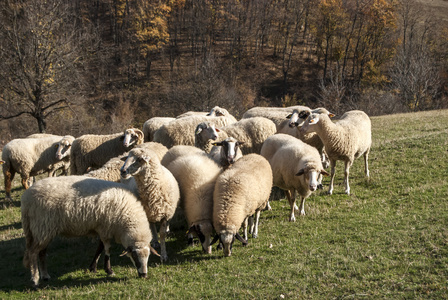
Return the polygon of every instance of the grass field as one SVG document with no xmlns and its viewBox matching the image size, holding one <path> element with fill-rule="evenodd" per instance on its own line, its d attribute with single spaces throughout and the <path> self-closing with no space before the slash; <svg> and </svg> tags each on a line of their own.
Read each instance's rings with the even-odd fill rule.
<svg viewBox="0 0 448 300">
<path fill-rule="evenodd" d="M 117 276 L 107 277 L 102 269 L 95 274 L 85 272 L 96 249 L 96 242 L 86 238 L 74 239 L 56 239 L 48 249 L 49 273 L 53 278 L 36 291 L 30 289 L 30 272 L 22 266 L 24 243 L 20 219 L 20 197 L 23 191 L 16 180 L 16 187 L 13 191 L 13 202 L 5 202 L 3 190 L 0 195 L 0 299 L 94 299 L 98 298 L 119 299 L 330 299 L 446 299 L 448 295 L 448 110 L 408 114 L 392 115 L 372 118 L 373 132 L 373 146 L 370 157 L 370 182 L 363 177 L 363 159 L 356 160 L 351 170 L 351 196 L 343 195 L 343 179 L 342 162 L 338 165 L 334 195 L 326 195 L 325 190 L 316 192 L 306 204 L 307 215 L 292 223 L 288 222 L 288 206 L 286 200 L 272 201 L 273 210 L 261 213 L 259 239 L 249 238 L 249 245 L 243 248 L 240 243 L 235 243 L 232 256 L 227 258 L 215 250 L 210 257 L 202 253 L 200 246 L 186 248 L 185 228 L 177 223 L 167 242 L 169 261 L 163 265 L 154 255 L 150 257 L 148 279 L 137 279 L 137 272 L 127 257 L 119 257 L 122 247 L 115 244 L 112 250 L 111 264 Z"/>
</svg>

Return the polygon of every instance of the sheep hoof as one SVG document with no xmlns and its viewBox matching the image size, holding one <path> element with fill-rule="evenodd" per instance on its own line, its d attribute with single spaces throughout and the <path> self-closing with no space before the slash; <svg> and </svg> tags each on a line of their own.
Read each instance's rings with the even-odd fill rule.
<svg viewBox="0 0 448 300">
<path fill-rule="evenodd" d="M 291 216 L 293 217 L 290 217 L 289 221 L 291 222 L 295 222 L 296 220 L 295 216 Z"/>
<path fill-rule="evenodd" d="M 168 256 L 161 256 L 161 262 L 166 262 L 168 260 Z"/>
<path fill-rule="evenodd" d="M 254 238 L 258 238 L 258 234 L 253 234 L 252 237 Z"/>
<path fill-rule="evenodd" d="M 322 184 L 318 184 L 317 189 L 323 189 L 323 185 Z"/>
<path fill-rule="evenodd" d="M 51 277 L 48 275 L 41 278 L 43 279 L 41 280 L 45 281 L 49 281 Z"/>
</svg>

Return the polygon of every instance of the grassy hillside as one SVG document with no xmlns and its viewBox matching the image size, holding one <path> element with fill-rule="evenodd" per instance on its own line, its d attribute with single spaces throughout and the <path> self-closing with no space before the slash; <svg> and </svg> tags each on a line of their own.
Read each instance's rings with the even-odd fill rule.
<svg viewBox="0 0 448 300">
<path fill-rule="evenodd" d="M 310 298 L 319 299 L 342 298 L 356 299 L 403 298 L 445 298 L 448 293 L 448 186 L 446 182 L 448 166 L 448 110 L 408 114 L 392 115 L 372 118 L 374 144 L 370 156 L 371 180 L 367 181 L 363 175 L 363 161 L 357 160 L 351 170 L 351 196 L 343 195 L 343 175 L 341 162 L 336 175 L 335 195 L 329 196 L 323 191 L 316 192 L 305 205 L 307 215 L 292 223 L 288 222 L 288 206 L 286 200 L 272 201 L 273 210 L 262 212 L 258 239 L 249 238 L 249 245 L 244 248 L 239 243 L 235 243 L 232 256 L 228 259 L 215 250 L 211 256 L 203 255 L 199 246 L 186 248 L 185 229 L 177 224 L 167 243 L 169 262 L 163 265 L 154 256 L 150 257 L 148 280 L 138 279 L 136 271 L 128 258 L 120 257 L 121 246 L 115 245 L 112 250 L 111 264 L 117 276 L 108 278 L 102 269 L 96 274 L 85 273 L 96 248 L 96 242 L 89 239 L 57 239 L 49 247 L 48 254 L 50 282 L 37 291 L 29 290 L 29 271 L 22 266 L 24 243 L 20 220 L 20 197 L 23 191 L 18 185 L 13 191 L 14 202 L 4 202 L 4 192 L 0 192 L 0 298 L 24 298 L 28 299 L 59 298 L 77 299 L 94 298 L 122 299 L 143 298 L 166 299 L 227 299 L 231 298 L 248 299 L 297 299 Z"/>
</svg>

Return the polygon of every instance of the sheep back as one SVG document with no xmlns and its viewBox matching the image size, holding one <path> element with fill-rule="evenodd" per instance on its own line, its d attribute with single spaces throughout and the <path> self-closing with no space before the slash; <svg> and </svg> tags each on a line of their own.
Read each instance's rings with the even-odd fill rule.
<svg viewBox="0 0 448 300">
<path fill-rule="evenodd" d="M 266 206 L 271 190 L 273 180 L 271 167 L 266 159 L 260 155 L 256 154 L 248 154 L 237 161 L 228 169 L 219 175 L 216 182 L 213 198 L 213 224 L 216 231 L 219 235 L 223 232 L 229 232 L 235 235 L 246 217 L 252 215 L 258 210 L 262 209 Z"/>
</svg>

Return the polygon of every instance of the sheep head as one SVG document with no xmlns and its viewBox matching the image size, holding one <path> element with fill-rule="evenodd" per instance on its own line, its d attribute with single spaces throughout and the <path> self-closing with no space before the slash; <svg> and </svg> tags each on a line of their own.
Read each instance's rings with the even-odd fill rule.
<svg viewBox="0 0 448 300">
<path fill-rule="evenodd" d="M 141 148 L 133 148 L 129 153 L 127 157 L 122 158 L 124 161 L 124 163 L 120 170 L 120 174 L 123 179 L 127 179 L 138 174 L 145 170 L 146 166 L 157 159 L 155 154 L 154 154 L 149 150 Z"/>
<path fill-rule="evenodd" d="M 63 158 L 68 157 L 70 156 L 70 152 L 72 144 L 75 139 L 73 136 L 67 135 L 68 136 L 64 136 L 58 143 L 57 145 L 56 157 L 58 160 L 62 160 Z"/>
<path fill-rule="evenodd" d="M 304 176 L 305 181 L 307 184 L 310 191 L 316 191 L 319 186 L 319 182 L 318 179 L 321 174 L 325 176 L 329 175 L 323 168 L 319 167 L 307 166 L 307 167 L 300 169 L 296 174 L 296 176 Z"/>
<path fill-rule="evenodd" d="M 144 139 L 144 135 L 142 131 L 138 129 L 134 128 L 129 128 L 124 131 L 123 144 L 126 148 L 137 145 L 142 144 Z"/>
</svg>

